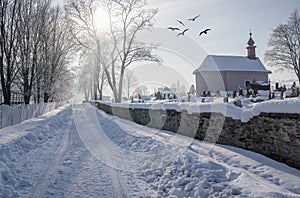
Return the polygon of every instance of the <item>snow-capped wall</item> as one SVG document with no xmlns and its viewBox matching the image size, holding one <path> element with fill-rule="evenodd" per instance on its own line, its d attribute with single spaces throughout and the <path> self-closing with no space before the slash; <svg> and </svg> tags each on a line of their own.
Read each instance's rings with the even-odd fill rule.
<svg viewBox="0 0 300 198">
<path fill-rule="evenodd" d="M 25 104 L 19 105 L 10 106 L 6 105 L 0 105 L 0 128 L 2 128 L 14 125 L 31 118 L 36 117 L 48 112 L 61 106 L 65 103 L 62 102 L 60 103 L 43 103 L 37 104 L 23 105 Z"/>
<path fill-rule="evenodd" d="M 101 102 L 99 103 L 114 107 L 119 107 L 133 109 L 139 109 L 162 110 L 167 110 L 165 109 L 174 110 L 180 112 L 186 110 L 189 114 L 196 113 L 211 113 L 211 112 L 223 114 L 225 117 L 229 117 L 233 119 L 241 120 L 243 122 L 247 122 L 254 117 L 263 113 L 283 113 L 300 114 L 300 98 L 293 98 L 295 99 L 277 100 L 271 100 L 259 103 L 245 104 L 243 108 L 239 108 L 231 103 L 180 103 L 174 102 L 162 103 L 121 103 Z M 247 100 L 242 101 L 247 103 Z"/>
<path fill-rule="evenodd" d="M 202 105 L 192 104 L 183 105 L 169 104 L 155 104 L 157 105 L 143 104 L 133 105 L 102 103 L 98 103 L 98 107 L 108 113 L 140 124 L 159 129 L 171 131 L 204 141 L 225 144 L 257 152 L 276 160 L 300 169 L 300 125 L 299 100 L 287 100 L 280 101 L 260 103 L 251 108 L 243 109 L 227 104 L 217 104 L 214 106 L 207 104 Z"/>
</svg>

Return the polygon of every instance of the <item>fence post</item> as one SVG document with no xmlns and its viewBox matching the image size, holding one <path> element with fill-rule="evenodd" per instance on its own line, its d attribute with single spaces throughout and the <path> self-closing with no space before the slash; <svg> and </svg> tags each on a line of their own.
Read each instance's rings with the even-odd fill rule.
<svg viewBox="0 0 300 198">
<path fill-rule="evenodd" d="M 15 105 L 17 106 L 13 106 L 11 107 L 12 111 L 12 125 L 15 125 L 21 122 L 21 117 L 22 109 L 20 105 Z"/>
<path fill-rule="evenodd" d="M 12 125 L 12 108 L 10 106 L 6 105 L 2 105 L 2 127 L 7 127 Z"/>
</svg>

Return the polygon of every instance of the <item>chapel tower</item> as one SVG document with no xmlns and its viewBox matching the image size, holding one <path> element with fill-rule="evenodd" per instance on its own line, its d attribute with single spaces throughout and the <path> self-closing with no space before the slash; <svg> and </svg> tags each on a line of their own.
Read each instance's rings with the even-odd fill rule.
<svg viewBox="0 0 300 198">
<path fill-rule="evenodd" d="M 256 58 L 256 52 L 255 50 L 256 46 L 254 45 L 255 43 L 253 39 L 252 38 L 252 34 L 250 30 L 250 37 L 247 44 L 248 44 L 247 51 L 247 57 L 250 59 L 255 60 Z"/>
</svg>

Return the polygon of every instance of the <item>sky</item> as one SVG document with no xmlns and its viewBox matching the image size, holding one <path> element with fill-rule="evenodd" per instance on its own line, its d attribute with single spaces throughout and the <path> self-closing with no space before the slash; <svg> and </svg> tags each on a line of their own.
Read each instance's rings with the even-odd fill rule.
<svg viewBox="0 0 300 198">
<path fill-rule="evenodd" d="M 274 28 L 281 23 L 286 23 L 291 11 L 295 8 L 300 8 L 300 0 L 254 0 L 250 1 L 236 0 L 200 0 L 164 0 L 162 4 L 160 0 L 147 0 L 150 5 L 159 9 L 156 19 L 155 27 L 165 27 L 171 25 L 178 25 L 175 19 L 184 20 L 200 14 L 199 20 L 196 23 L 192 24 L 192 28 L 198 32 L 205 28 L 211 28 L 212 30 L 206 38 L 195 38 L 193 34 L 186 34 L 197 40 L 198 43 L 210 53 L 219 54 L 232 54 L 241 55 L 245 54 L 245 49 L 249 36 L 249 31 L 251 28 L 257 47 L 258 56 L 263 58 L 263 54 L 267 47 L 267 43 L 271 33 Z"/>
<path fill-rule="evenodd" d="M 154 64 L 142 63 L 133 65 L 129 69 L 133 70 L 138 80 L 138 85 L 146 85 L 151 89 L 176 84 L 178 80 L 188 88 L 195 83 L 195 77 L 193 72 L 201 63 L 207 54 L 222 55 L 230 55 L 247 56 L 246 50 L 250 29 L 256 46 L 256 54 L 264 64 L 264 54 L 268 47 L 268 41 L 272 32 L 280 23 L 286 23 L 291 12 L 296 8 L 300 8 L 300 0 L 250 0 L 252 1 L 241 0 L 146 0 L 148 8 L 158 8 L 159 11 L 155 18 L 154 26 L 155 30 L 149 33 L 141 33 L 138 38 L 143 41 L 158 43 L 160 44 L 157 54 L 164 60 L 162 65 L 158 66 Z M 284 84 L 289 80 L 291 82 L 297 80 L 296 76 L 291 70 L 283 73 L 277 73 L 275 68 L 265 64 L 265 67 L 273 72 L 269 77 L 272 82 L 280 82 Z M 184 37 L 176 37 L 178 33 L 167 30 L 168 26 L 179 27 L 182 29 L 189 28 Z M 207 28 L 211 29 L 207 35 L 199 37 L 199 32 Z M 104 15 L 100 13 L 97 18 L 99 18 L 99 25 L 104 24 L 103 18 Z M 186 19 L 199 15 L 201 16 L 194 22 L 190 22 Z M 187 25 L 184 27 L 175 20 L 181 20 Z M 55 0 L 55 2 L 61 2 L 63 1 Z"/>
<path fill-rule="evenodd" d="M 185 21 L 189 18 L 200 15 L 197 21 L 193 23 L 188 23 L 188 28 L 190 28 L 186 35 L 198 43 L 208 54 L 229 55 L 239 55 L 246 56 L 246 52 L 247 42 L 249 38 L 250 28 L 255 42 L 257 55 L 264 64 L 264 53 L 268 48 L 267 44 L 273 29 L 281 23 L 286 23 L 291 12 L 296 8 L 300 8 L 300 0 L 255 0 L 250 1 L 240 0 L 185 0 L 148 0 L 149 7 L 157 7 L 159 11 L 156 17 L 156 21 L 155 26 L 165 28 L 169 26 L 180 26 L 176 21 L 177 19 Z M 274 72 L 270 77 L 273 80 L 296 79 L 295 75 L 290 72 L 283 74 L 276 74 L 275 69 L 265 64 L 266 68 Z M 208 34 L 203 37 L 198 36 L 199 32 L 206 28 L 212 29 Z"/>
<path fill-rule="evenodd" d="M 195 77 L 192 72 L 199 66 L 207 54 L 222 55 L 230 55 L 247 56 L 246 48 L 249 37 L 250 29 L 256 46 L 256 54 L 264 64 L 266 68 L 273 72 L 269 77 L 273 83 L 277 82 L 288 85 L 297 80 L 296 76 L 293 71 L 289 71 L 278 73 L 275 67 L 271 67 L 264 62 L 264 54 L 268 47 L 268 41 L 273 30 L 281 23 L 286 23 L 291 12 L 296 8 L 300 8 L 300 0 L 254 0 L 250 1 L 238 0 L 165 0 L 147 0 L 148 8 L 158 8 L 159 11 L 155 18 L 154 26 L 155 30 L 142 35 L 139 39 L 151 43 L 160 43 L 160 48 L 158 54 L 163 58 L 163 65 L 158 66 L 154 64 L 140 64 L 136 67 L 131 67 L 138 79 L 139 83 L 154 88 L 158 86 L 169 86 L 179 81 L 188 89 L 195 81 Z M 173 32 L 166 29 L 170 26 L 178 27 L 182 30 L 189 28 L 184 37 L 177 37 L 178 32 Z M 211 29 L 207 35 L 199 37 L 199 32 L 207 28 Z M 187 20 L 187 19 L 200 15 L 194 23 Z M 176 20 L 180 20 L 186 23 L 184 27 L 179 24 Z M 154 82 L 155 85 L 149 85 Z"/>
</svg>

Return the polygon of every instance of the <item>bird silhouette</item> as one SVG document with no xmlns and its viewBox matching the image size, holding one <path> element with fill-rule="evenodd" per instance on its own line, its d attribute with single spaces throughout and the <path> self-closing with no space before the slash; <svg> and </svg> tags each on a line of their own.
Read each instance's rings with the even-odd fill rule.
<svg viewBox="0 0 300 198">
<path fill-rule="evenodd" d="M 177 37 L 182 35 L 183 37 L 185 33 L 185 32 L 189 30 L 190 29 L 185 29 L 185 30 L 177 35 Z"/>
<path fill-rule="evenodd" d="M 176 21 L 181 24 L 182 26 L 186 26 L 185 25 L 182 21 L 178 20 Z"/>
<path fill-rule="evenodd" d="M 210 31 L 212 29 L 205 29 L 205 30 L 200 32 L 199 36 L 201 36 L 203 34 L 207 34 L 209 30 Z"/>
<path fill-rule="evenodd" d="M 194 21 L 199 17 L 201 16 L 199 15 L 196 16 L 192 18 L 187 19 L 190 21 Z"/>
<path fill-rule="evenodd" d="M 175 30 L 179 31 L 180 29 L 176 27 L 170 27 L 166 28 L 172 31 L 176 31 Z"/>
</svg>

